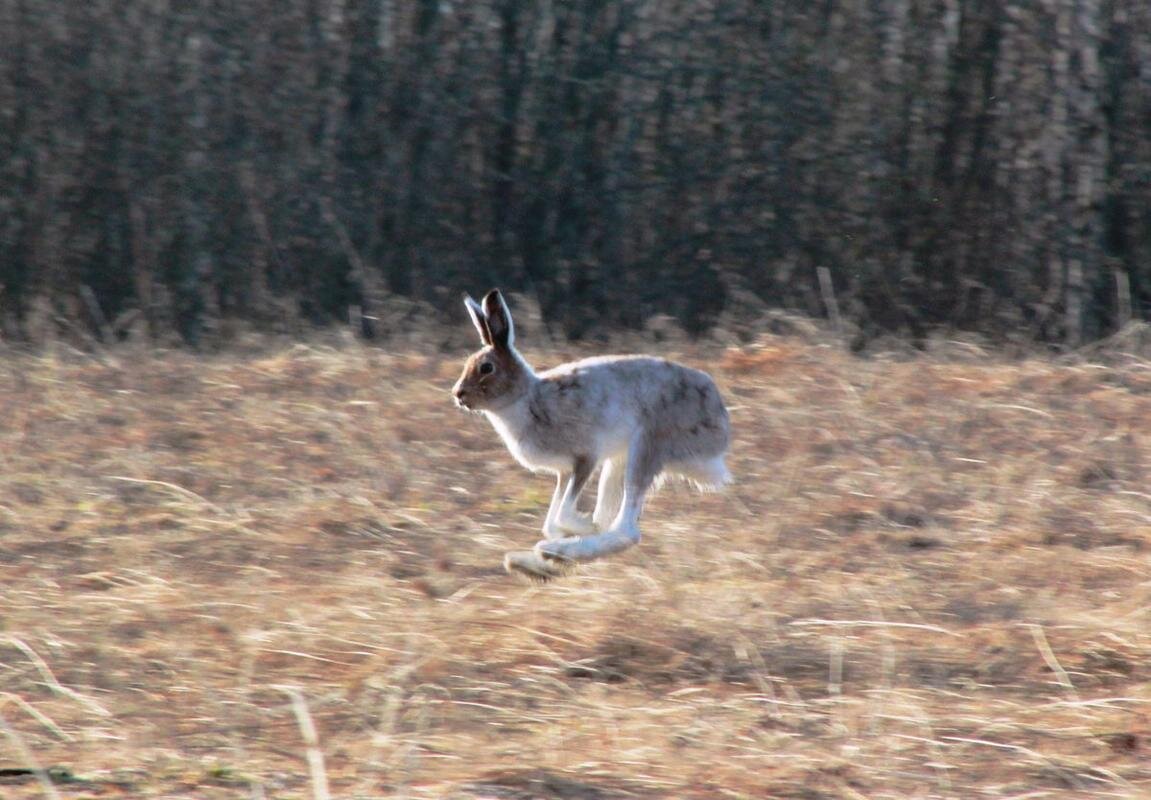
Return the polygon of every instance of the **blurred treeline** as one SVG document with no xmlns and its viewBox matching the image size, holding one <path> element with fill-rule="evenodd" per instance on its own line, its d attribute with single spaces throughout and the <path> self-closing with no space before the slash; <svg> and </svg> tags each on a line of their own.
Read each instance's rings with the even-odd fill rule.
<svg viewBox="0 0 1151 800">
<path fill-rule="evenodd" d="M 130 329 L 197 342 L 237 320 L 264 327 L 349 320 L 387 334 L 386 309 L 409 297 L 409 307 L 459 317 L 458 294 L 497 285 L 535 297 L 552 332 L 576 337 L 670 313 L 694 333 L 760 303 L 826 316 L 831 302 L 862 338 L 887 330 L 913 336 L 952 327 L 1075 345 L 1151 311 L 1151 4 L 1146 0 L 546 0 L 83 0 L 0 0 L 0 322 L 4 337 L 35 340 L 53 327 L 110 339 Z"/>
</svg>

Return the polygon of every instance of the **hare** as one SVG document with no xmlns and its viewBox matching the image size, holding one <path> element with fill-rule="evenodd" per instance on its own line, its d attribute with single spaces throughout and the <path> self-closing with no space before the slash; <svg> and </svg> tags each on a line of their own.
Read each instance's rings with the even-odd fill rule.
<svg viewBox="0 0 1151 800">
<path fill-rule="evenodd" d="M 514 347 L 514 323 L 500 291 L 492 289 L 480 304 L 467 295 L 464 302 L 484 346 L 467 359 L 461 376 L 451 391 L 458 407 L 486 415 L 514 457 L 529 470 L 554 473 L 558 480 L 543 526 L 544 539 L 532 550 L 507 553 L 504 568 L 542 582 L 561 575 L 568 566 L 620 552 L 640 541 L 639 520 L 646 493 L 657 479 L 678 474 L 704 489 L 717 488 L 731 480 L 724 459 L 730 437 L 729 416 L 716 385 L 706 373 L 659 358 L 639 355 L 594 357 L 568 363 L 537 374 Z M 590 516 L 577 510 L 577 500 L 597 467 L 601 467 L 595 509 Z"/>
</svg>

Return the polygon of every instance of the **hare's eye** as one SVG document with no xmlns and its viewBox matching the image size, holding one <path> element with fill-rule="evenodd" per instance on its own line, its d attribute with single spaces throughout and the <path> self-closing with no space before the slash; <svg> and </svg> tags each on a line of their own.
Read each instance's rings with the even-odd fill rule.
<svg viewBox="0 0 1151 800">
<path fill-rule="evenodd" d="M 481 375 L 487 375 L 493 373 L 495 368 L 491 362 L 482 362 L 479 367 L 479 371 Z"/>
</svg>

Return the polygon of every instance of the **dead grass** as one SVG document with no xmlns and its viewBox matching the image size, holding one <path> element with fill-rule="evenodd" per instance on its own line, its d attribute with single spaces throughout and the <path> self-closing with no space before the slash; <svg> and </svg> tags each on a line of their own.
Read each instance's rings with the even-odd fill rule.
<svg viewBox="0 0 1151 800">
<path fill-rule="evenodd" d="M 713 370 L 733 407 L 735 489 L 705 497 L 669 487 L 649 504 L 642 547 L 541 589 L 502 574 L 502 552 L 533 544 L 551 486 L 514 465 L 484 422 L 453 410 L 446 392 L 458 369 L 455 358 L 355 348 L 292 347 L 272 354 L 200 358 L 179 352 L 115 356 L 114 364 L 67 356 L 8 356 L 0 366 L 0 793 L 5 797 L 323 797 L 456 798 L 616 800 L 621 798 L 1148 797 L 1151 792 L 1151 365 L 1129 358 L 1106 365 L 1037 359 L 1008 362 L 961 351 L 917 358 L 859 360 L 820 346 L 771 339 L 752 349 L 680 352 L 680 358 Z M 302 733 L 303 710 L 317 728 L 311 752 Z M 530 354 L 543 365 L 572 354 Z"/>
</svg>

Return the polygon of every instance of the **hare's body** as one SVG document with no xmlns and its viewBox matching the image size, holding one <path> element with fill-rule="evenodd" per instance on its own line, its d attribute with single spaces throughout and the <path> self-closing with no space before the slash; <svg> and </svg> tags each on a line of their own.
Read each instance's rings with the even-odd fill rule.
<svg viewBox="0 0 1151 800">
<path fill-rule="evenodd" d="M 705 373 L 662 359 L 644 356 L 601 356 L 565 364 L 539 374 L 528 392 L 506 407 L 484 411 L 516 460 L 533 471 L 571 470 L 573 454 L 581 454 L 596 462 L 625 457 L 636 436 L 659 439 L 663 470 L 709 485 L 723 483 L 725 473 L 712 474 L 709 465 L 726 451 L 729 433 L 727 412 L 712 380 Z M 700 479 L 711 474 L 712 480 Z"/>
<path fill-rule="evenodd" d="M 537 375 L 514 349 L 510 312 L 495 290 L 485 297 L 483 307 L 468 298 L 468 308 L 486 346 L 471 358 L 453 391 L 460 406 L 485 413 L 515 458 L 527 468 L 557 474 L 557 486 L 544 525 L 545 539 L 531 552 L 508 554 L 506 566 L 538 578 L 553 577 L 562 563 L 594 559 L 627 548 L 639 540 L 638 522 L 645 494 L 655 480 L 665 475 L 680 475 L 704 488 L 720 487 L 729 478 L 723 459 L 730 437 L 728 414 L 713 380 L 705 373 L 658 358 L 643 356 L 606 356 L 571 362 Z M 602 465 L 595 511 L 591 519 L 576 510 L 578 496 L 598 466 Z"/>
</svg>

